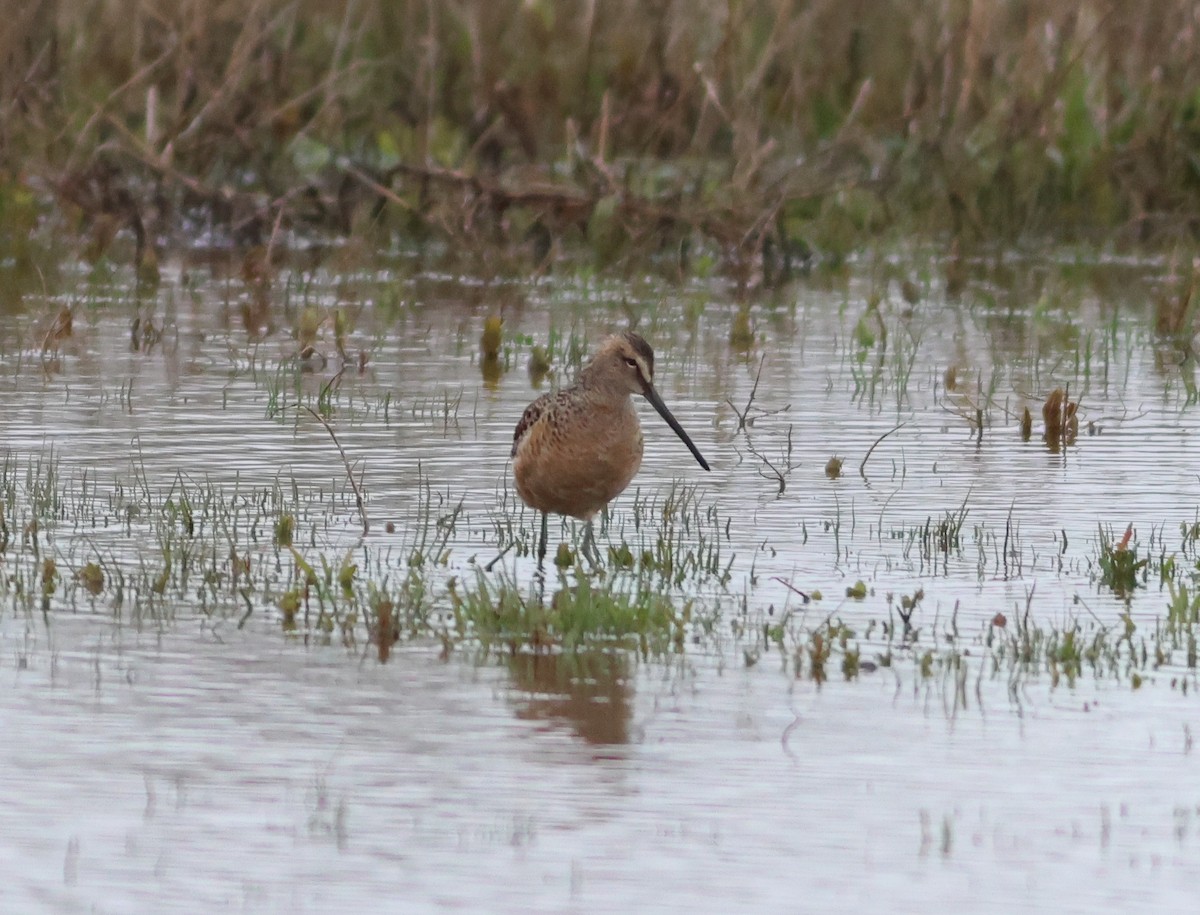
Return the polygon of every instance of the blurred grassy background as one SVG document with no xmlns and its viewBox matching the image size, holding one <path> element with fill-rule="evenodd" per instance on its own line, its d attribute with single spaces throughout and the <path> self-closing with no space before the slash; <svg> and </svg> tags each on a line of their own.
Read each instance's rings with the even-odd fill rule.
<svg viewBox="0 0 1200 915">
<path fill-rule="evenodd" d="M 882 232 L 948 233 L 967 240 L 1046 233 L 1067 237 L 1112 235 L 1136 242 L 1192 239 L 1200 210 L 1200 7 L 1184 0 L 1065 2 L 1058 0 L 810 0 L 457 0 L 223 0 L 0 0 L 0 232 L 21 234 L 48 199 L 97 245 L 124 229 L 159 240 L 196 213 L 245 243 L 260 243 L 286 224 L 351 235 L 369 226 L 466 242 L 515 238 L 545 256 L 564 238 L 586 238 L 604 262 L 632 245 L 706 242 L 734 262 L 756 262 L 779 253 L 843 252 Z"/>
</svg>

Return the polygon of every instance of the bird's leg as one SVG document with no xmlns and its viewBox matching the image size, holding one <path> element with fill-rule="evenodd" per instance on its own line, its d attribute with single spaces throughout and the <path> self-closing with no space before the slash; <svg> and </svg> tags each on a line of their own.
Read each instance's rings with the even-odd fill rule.
<svg viewBox="0 0 1200 915">
<path fill-rule="evenodd" d="M 543 564 L 547 549 L 548 531 L 548 514 L 542 511 L 539 543 L 537 555 L 539 568 Z"/>
<path fill-rule="evenodd" d="M 595 543 L 593 522 L 589 519 L 585 525 L 585 531 L 583 541 L 579 550 L 592 566 L 593 570 L 599 570 L 602 565 L 600 556 Z"/>
</svg>

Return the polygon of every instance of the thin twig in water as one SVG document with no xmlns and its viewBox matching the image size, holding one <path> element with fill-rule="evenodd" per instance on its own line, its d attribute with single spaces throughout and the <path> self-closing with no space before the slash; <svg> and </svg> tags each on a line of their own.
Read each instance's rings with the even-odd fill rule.
<svg viewBox="0 0 1200 915">
<path fill-rule="evenodd" d="M 772 579 L 784 585 L 788 589 L 801 597 L 806 605 L 811 599 L 809 595 L 794 586 L 783 578 L 775 575 Z"/>
<path fill-rule="evenodd" d="M 748 419 L 758 389 L 762 371 L 766 356 L 762 355 L 753 386 L 745 408 L 741 412 L 728 398 L 726 401 L 740 421 L 736 432 L 745 430 L 748 424 L 752 424 Z M 771 415 L 786 411 L 790 408 L 790 404 L 778 410 L 765 410 L 757 407 L 758 412 L 763 415 Z"/>
<path fill-rule="evenodd" d="M 1005 533 L 1003 545 L 1003 563 L 1005 571 L 1005 578 L 1008 574 L 1009 548 L 1010 537 L 1012 530 L 1012 524 L 1013 512 L 1015 508 L 1015 498 L 1011 501 L 1009 511 L 1006 520 Z"/>
<path fill-rule="evenodd" d="M 791 749 L 789 744 L 792 733 L 802 725 L 802 720 L 799 714 L 795 714 L 793 721 L 787 725 L 781 734 L 781 745 L 784 752 L 795 761 L 796 755 Z"/>
<path fill-rule="evenodd" d="M 363 534 L 366 535 L 369 531 L 369 524 L 365 509 L 365 502 L 360 488 L 354 477 L 353 472 L 345 452 L 328 421 L 312 408 L 306 404 L 302 404 L 301 406 L 325 427 L 338 450 L 356 498 L 356 503 L 363 525 Z"/>
<path fill-rule="evenodd" d="M 1089 606 L 1082 596 L 1076 594 L 1073 599 L 1085 608 L 1088 613 L 1099 626 L 1102 632 L 1107 632 L 1110 628 Z"/>
<path fill-rule="evenodd" d="M 866 481 L 865 467 L 871 455 L 875 449 L 882 441 L 895 432 L 908 425 L 909 421 L 905 421 L 887 431 L 877 438 L 868 450 L 859 468 L 859 472 L 861 477 Z"/>
<path fill-rule="evenodd" d="M 245 613 L 239 620 L 237 627 L 239 630 L 243 629 L 253 612 L 253 604 L 250 598 L 249 592 L 247 588 L 240 588 L 238 592 L 246 604 L 247 609 Z"/>
<path fill-rule="evenodd" d="M 318 405 L 326 402 L 329 397 L 340 388 L 340 384 L 346 369 L 346 364 L 344 361 L 338 372 L 334 375 L 323 385 L 318 398 Z"/>
<path fill-rule="evenodd" d="M 515 541 L 510 543 L 502 549 L 500 553 L 484 567 L 485 572 L 490 572 L 497 563 L 512 549 L 515 544 Z"/>
<path fill-rule="evenodd" d="M 759 470 L 759 475 L 766 479 L 774 479 L 778 484 L 778 495 L 782 495 L 786 488 L 786 477 L 796 466 L 790 461 L 791 449 L 791 431 L 789 426 L 789 434 L 787 451 L 783 456 L 785 460 L 782 470 L 770 461 L 765 455 L 755 448 L 748 435 L 747 438 L 747 450 L 763 464 L 771 471 L 770 475 Z"/>
</svg>

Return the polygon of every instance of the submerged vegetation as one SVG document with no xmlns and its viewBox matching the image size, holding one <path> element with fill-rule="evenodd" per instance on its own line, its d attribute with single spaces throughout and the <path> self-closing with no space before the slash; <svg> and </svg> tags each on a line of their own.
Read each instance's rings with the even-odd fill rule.
<svg viewBox="0 0 1200 915">
<path fill-rule="evenodd" d="M 609 560 L 604 571 L 589 571 L 576 560 L 530 577 L 500 560 L 532 554 L 533 526 L 492 523 L 496 560 L 484 564 L 452 547 L 474 523 L 461 505 L 428 488 L 399 547 L 342 534 L 331 536 L 328 499 L 283 479 L 270 488 L 226 488 L 180 476 L 164 489 L 149 486 L 142 472 L 127 481 L 64 474 L 56 456 L 29 461 L 6 451 L 0 461 L 0 597 L 8 613 L 96 612 L 135 627 L 170 625 L 180 612 L 196 613 L 214 629 L 268 621 L 290 635 L 387 657 L 396 641 L 425 641 L 451 652 L 515 655 L 603 648 L 631 650 L 644 658 L 736 649 L 750 666 L 775 658 L 791 675 L 820 683 L 834 677 L 851 680 L 887 669 L 900 678 L 944 687 L 955 708 L 968 703 L 984 681 L 1007 681 L 1009 691 L 1044 677 L 1052 684 L 1115 678 L 1136 688 L 1160 672 L 1184 692 L 1195 688 L 1200 611 L 1200 538 L 1188 524 L 1170 547 L 1162 530 L 1151 537 L 1151 554 L 1141 556 L 1130 529 L 1117 544 L 1101 529 L 1095 555 L 1084 563 L 1091 586 L 1128 599 L 1156 578 L 1161 610 L 1153 621 L 1135 620 L 1130 611 L 1105 624 L 1076 596 L 1081 611 L 1056 620 L 1037 611 L 1036 584 L 1029 584 L 1024 602 L 979 622 L 960 619 L 959 600 L 949 612 L 920 589 L 908 594 L 879 593 L 860 580 L 846 590 L 846 600 L 832 603 L 781 578 L 788 598 L 780 608 L 755 596 L 762 584 L 752 572 L 740 596 L 731 586 L 730 567 L 714 562 L 704 534 L 706 527 L 722 542 L 729 524 L 685 490 L 659 501 L 637 496 L 619 527 L 608 523 Z M 915 563 L 938 577 L 938 564 L 993 548 L 995 533 L 967 525 L 967 504 L 936 519 L 887 533 Z M 981 578 L 1021 565 L 1025 548 L 1016 534 L 993 568 L 980 564 Z M 353 496 L 343 495 L 332 510 L 353 516 Z"/>
<path fill-rule="evenodd" d="M 1196 404 L 1194 239 L 1200 184 L 1193 148 L 1200 133 L 1196 15 L 1189 4 L 1015 3 L 459 2 L 52 3 L 0 3 L 0 270 L 13 291 L 0 297 L 0 358 L 14 391 L 29 383 L 131 429 L 131 470 L 66 471 L 54 437 L 0 451 L 0 614 L 101 613 L 133 626 L 165 625 L 184 612 L 213 627 L 256 625 L 386 658 L 398 641 L 511 658 L 591 650 L 658 658 L 706 652 L 820 683 L 881 673 L 950 685 L 957 706 L 981 680 L 1114 678 L 1135 686 L 1160 672 L 1194 688 L 1200 580 L 1197 526 L 1167 536 L 1165 521 L 1135 530 L 1122 508 L 1088 520 L 1090 539 L 1066 518 L 1038 541 L 1024 531 L 1018 493 L 980 506 L 971 484 L 946 492 L 928 416 L 936 413 L 947 451 L 973 450 L 972 480 L 987 482 L 989 460 L 1037 455 L 1013 485 L 1064 485 L 1088 439 L 1137 422 L 1122 387 L 1138 370 L 1154 374 L 1151 396 L 1182 412 Z M 373 496 L 388 485 L 376 456 L 441 435 L 443 447 L 478 440 L 505 385 L 554 386 L 572 377 L 604 330 L 628 324 L 661 339 L 664 377 L 698 374 L 724 460 L 744 469 L 737 507 L 687 485 L 630 494 L 602 523 L 603 570 L 582 568 L 574 529 L 563 524 L 553 562 L 532 574 L 533 522 L 506 489 L 485 503 L 408 457 L 402 510 L 381 519 Z M 220 375 L 219 408 L 288 433 L 309 474 L 248 483 L 210 480 L 194 465 L 164 472 L 135 431 L 194 422 L 188 380 Z M 822 373 L 830 411 L 802 423 L 789 376 L 763 380 L 779 352 L 801 353 L 792 371 Z M 1081 244 L 1055 258 L 1021 260 L 1001 243 L 1046 233 Z M 1123 270 L 1094 254 L 1146 242 L 1171 251 Z M 124 365 L 93 362 L 96 327 L 115 320 Z M 449 384 L 403 384 L 437 359 L 468 367 Z M 815 318 L 829 320 L 827 364 L 803 363 Z M 1035 601 L 1036 575 L 1050 575 L 1072 601 L 1052 609 Z M 170 381 L 147 396 L 139 368 L 161 362 Z M 1153 349 L 1153 368 L 1134 367 L 1137 348 Z M 782 507 L 764 535 L 756 514 Z M 434 308 L 451 315 L 434 336 Z"/>
</svg>

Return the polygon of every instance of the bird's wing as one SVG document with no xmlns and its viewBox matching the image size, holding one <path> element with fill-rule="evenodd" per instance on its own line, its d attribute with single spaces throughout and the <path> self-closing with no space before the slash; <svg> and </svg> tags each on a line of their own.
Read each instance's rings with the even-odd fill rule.
<svg viewBox="0 0 1200 915">
<path fill-rule="evenodd" d="M 527 432 L 546 410 L 554 395 L 546 392 L 528 405 L 515 429 L 512 448 L 510 456 L 515 456 L 520 442 Z"/>
</svg>

